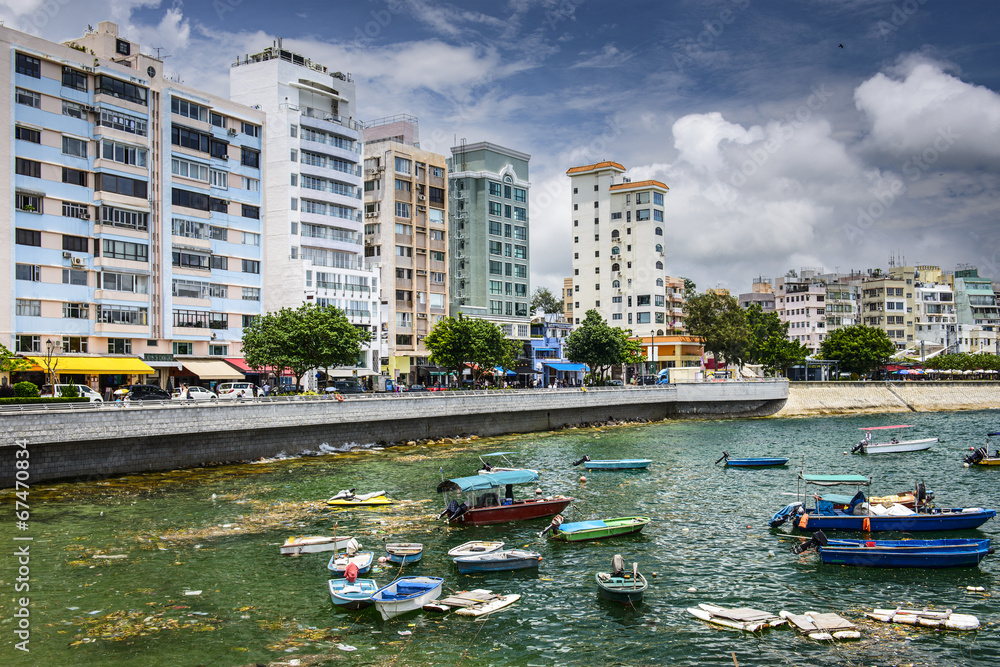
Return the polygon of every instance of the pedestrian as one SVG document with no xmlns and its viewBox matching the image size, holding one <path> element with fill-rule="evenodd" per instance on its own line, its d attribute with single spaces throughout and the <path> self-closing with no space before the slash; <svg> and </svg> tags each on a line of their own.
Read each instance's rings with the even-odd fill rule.
<svg viewBox="0 0 1000 667">
<path fill-rule="evenodd" d="M 263 394 L 265 397 L 269 396 L 270 386 L 270 385 L 266 380 L 263 386 Z"/>
<path fill-rule="evenodd" d="M 182 387 L 182 392 L 181 396 L 186 399 L 191 400 L 193 399 L 190 393 L 189 386 L 187 383 L 184 383 Z"/>
</svg>

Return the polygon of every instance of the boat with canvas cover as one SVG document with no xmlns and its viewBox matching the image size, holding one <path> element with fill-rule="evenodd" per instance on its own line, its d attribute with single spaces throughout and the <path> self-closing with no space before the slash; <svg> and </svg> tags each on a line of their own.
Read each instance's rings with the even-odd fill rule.
<svg viewBox="0 0 1000 667">
<path fill-rule="evenodd" d="M 965 467 L 969 467 L 973 465 L 980 466 L 1000 466 L 1000 447 L 996 447 L 994 442 L 990 439 L 1000 437 L 1000 432 L 992 432 L 987 434 L 986 439 L 986 444 L 982 447 L 973 450 L 973 453 L 964 458 L 964 463 Z M 991 445 L 994 445 L 994 453 L 990 456 L 989 451 Z"/>
<path fill-rule="evenodd" d="M 430 611 L 443 612 L 455 610 L 456 615 L 476 617 L 496 612 L 509 606 L 522 597 L 518 594 L 498 595 L 487 589 L 476 589 L 469 591 L 463 591 L 452 594 L 445 598 L 436 600 L 424 605 L 423 609 Z"/>
<path fill-rule="evenodd" d="M 786 619 L 794 629 L 814 640 L 823 641 L 854 639 L 860 639 L 861 635 L 855 628 L 854 624 L 835 613 L 824 613 L 808 611 L 803 614 L 796 614 L 783 610 L 778 613 L 781 618 Z"/>
<path fill-rule="evenodd" d="M 542 557 L 538 552 L 521 549 L 509 549 L 471 556 L 455 557 L 454 561 L 460 573 L 464 574 L 513 570 L 539 567 Z"/>
<path fill-rule="evenodd" d="M 787 465 L 789 458 L 777 457 L 734 458 L 731 458 L 728 452 L 723 451 L 723 456 L 716 461 L 715 464 L 725 460 L 727 466 L 746 468 L 777 467 Z"/>
<path fill-rule="evenodd" d="M 388 499 L 384 490 L 361 495 L 354 495 L 354 489 L 342 490 L 327 500 L 327 504 L 334 506 L 378 506 L 389 505 L 394 502 Z"/>
<path fill-rule="evenodd" d="M 547 532 L 552 531 L 552 539 L 569 542 L 593 540 L 639 532 L 652 520 L 648 517 L 623 517 L 564 523 L 562 517 L 557 515 L 549 526 L 539 534 L 540 538 Z"/>
<path fill-rule="evenodd" d="M 621 555 L 616 554 L 613 558 L 610 572 L 600 572 L 595 575 L 599 597 L 628 606 L 634 605 L 642 601 L 644 593 L 648 585 L 646 579 L 638 572 L 637 563 L 633 563 L 631 573 L 625 570 L 624 561 Z"/>
<path fill-rule="evenodd" d="M 895 453 L 927 450 L 940 439 L 937 438 L 929 438 L 910 440 L 898 440 L 895 436 L 884 442 L 873 442 L 872 432 L 876 431 L 895 430 L 913 428 L 913 425 L 895 425 L 891 426 L 862 427 L 858 429 L 866 432 L 863 438 L 850 452 L 862 454 Z"/>
<path fill-rule="evenodd" d="M 812 548 L 816 550 L 824 564 L 833 564 L 872 567 L 936 569 L 955 567 L 976 567 L 985 556 L 994 553 L 989 539 L 885 540 L 830 539 L 821 531 L 817 531 L 812 538 L 792 548 L 793 553 L 798 554 Z"/>
<path fill-rule="evenodd" d="M 406 576 L 397 579 L 388 585 L 372 594 L 372 598 L 384 621 L 406 613 L 420 609 L 431 601 L 439 597 L 443 586 L 443 578 L 439 577 L 413 576 Z"/>
<path fill-rule="evenodd" d="M 538 472 L 526 469 L 515 470 L 444 480 L 437 487 L 437 493 L 455 493 L 459 499 L 453 499 L 439 515 L 449 523 L 453 522 L 474 525 L 492 524 L 550 517 L 562 512 L 575 498 L 560 495 L 515 501 L 512 486 L 539 482 Z"/>
<path fill-rule="evenodd" d="M 280 548 L 280 554 L 285 555 L 296 555 L 306 553 L 314 553 L 330 551 L 336 551 L 346 549 L 353 539 L 351 536 L 297 536 L 287 538 Z"/>
<path fill-rule="evenodd" d="M 918 513 L 901 505 L 894 505 L 887 509 L 879 505 L 868 503 L 863 491 L 859 490 L 845 509 L 837 509 L 832 501 L 819 499 L 819 495 L 809 496 L 810 487 L 854 486 L 860 489 L 870 487 L 871 479 L 858 474 L 838 475 L 808 475 L 800 473 L 798 477 L 798 489 L 796 494 L 801 500 L 788 504 L 771 517 L 770 526 L 775 529 L 791 519 L 793 527 L 802 530 L 851 530 L 868 532 L 895 531 L 919 532 L 924 531 L 959 530 L 977 528 L 996 515 L 996 510 L 977 508 L 921 508 Z M 815 504 L 810 509 L 806 504 L 810 499 Z"/>
</svg>

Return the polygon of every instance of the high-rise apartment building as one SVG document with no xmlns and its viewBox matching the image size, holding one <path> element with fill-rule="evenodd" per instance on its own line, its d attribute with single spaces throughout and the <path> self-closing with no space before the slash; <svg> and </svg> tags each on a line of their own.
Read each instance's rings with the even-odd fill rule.
<svg viewBox="0 0 1000 667">
<path fill-rule="evenodd" d="M 449 196 L 452 222 L 451 249 L 452 255 L 451 298 L 451 314 L 484 318 L 500 326 L 510 338 L 530 341 L 530 322 L 529 191 L 528 154 L 486 142 L 460 145 L 452 148 L 449 160 Z"/>
<path fill-rule="evenodd" d="M 811 354 L 816 354 L 826 334 L 826 285 L 821 281 L 814 280 L 812 274 L 803 275 L 798 277 L 786 276 L 777 278 L 774 285 L 775 309 L 780 320 L 789 324 L 788 336 L 790 340 L 799 342 L 809 348 Z"/>
<path fill-rule="evenodd" d="M 309 302 L 341 309 L 352 324 L 373 333 L 373 341 L 366 346 L 355 367 L 334 371 L 333 376 L 376 374 L 379 368 L 378 335 L 381 329 L 378 269 L 365 262 L 362 209 L 362 124 L 356 120 L 354 83 L 350 74 L 332 70 L 300 54 L 283 49 L 280 40 L 274 46 L 236 61 L 230 71 L 231 98 L 261 110 L 266 116 L 266 149 L 268 158 L 263 168 L 267 191 L 263 245 L 266 256 L 262 310 L 268 312 Z"/>
<path fill-rule="evenodd" d="M 53 373 L 61 380 L 104 388 L 142 379 L 166 386 L 175 375 L 207 381 L 243 377 L 220 358 L 239 355 L 242 327 L 260 312 L 263 113 L 162 77 L 162 61 L 141 53 L 139 45 L 118 34 L 118 25 L 104 21 L 80 38 L 62 45 L 0 26 L 2 84 L 11 100 L 1 112 L 12 132 L 0 145 L 5 154 L 0 171 L 8 185 L 0 196 L 5 231 L 0 247 L 10 266 L 0 285 L 12 298 L 0 313 L 0 338 L 7 346 L 36 360 L 41 353 L 59 358 Z"/>
<path fill-rule="evenodd" d="M 571 179 L 574 324 L 580 324 L 590 309 L 596 309 L 611 325 L 631 329 L 636 336 L 664 335 L 672 326 L 673 316 L 668 311 L 665 282 L 665 197 L 669 188 L 656 180 L 634 182 L 623 176 L 626 170 L 620 163 L 604 161 L 599 163 L 575 167 L 566 171 Z"/>
<path fill-rule="evenodd" d="M 424 339 L 437 322 L 446 317 L 448 307 L 449 239 L 446 156 L 420 149 L 417 118 L 400 115 L 366 122 L 364 133 L 364 232 L 368 261 L 381 271 L 383 322 L 380 343 L 381 370 L 400 383 L 428 383 L 438 379 L 441 371 L 430 367 Z"/>
</svg>

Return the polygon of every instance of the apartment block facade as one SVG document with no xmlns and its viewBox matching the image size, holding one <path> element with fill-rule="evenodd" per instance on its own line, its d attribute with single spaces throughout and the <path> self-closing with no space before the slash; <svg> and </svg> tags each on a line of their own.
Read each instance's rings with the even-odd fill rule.
<svg viewBox="0 0 1000 667">
<path fill-rule="evenodd" d="M 184 363 L 220 380 L 233 369 L 209 360 L 239 354 L 242 327 L 261 312 L 263 113 L 162 77 L 162 61 L 140 53 L 140 45 L 119 35 L 116 23 L 103 22 L 80 38 L 62 45 L 0 26 L 0 76 L 11 101 L 1 112 L 12 131 L 2 145 L 8 159 L 0 160 L 6 186 L 0 196 L 7 232 L 0 248 L 11 268 L 0 279 L 0 287 L 13 296 L 7 308 L 0 310 L 0 338 L 10 349 L 28 355 L 61 356 L 59 379 L 103 387 L 139 380 L 166 386 Z"/>
</svg>

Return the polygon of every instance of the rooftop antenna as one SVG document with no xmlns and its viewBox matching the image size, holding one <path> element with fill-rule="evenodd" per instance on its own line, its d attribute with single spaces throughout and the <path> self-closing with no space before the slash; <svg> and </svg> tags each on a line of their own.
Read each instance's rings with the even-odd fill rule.
<svg viewBox="0 0 1000 667">
<path fill-rule="evenodd" d="M 166 48 L 164 47 L 150 47 L 153 48 L 156 52 L 156 59 L 163 61 L 166 57 L 167 58 L 172 56 L 168 54 L 161 57 L 160 52 Z"/>
</svg>

